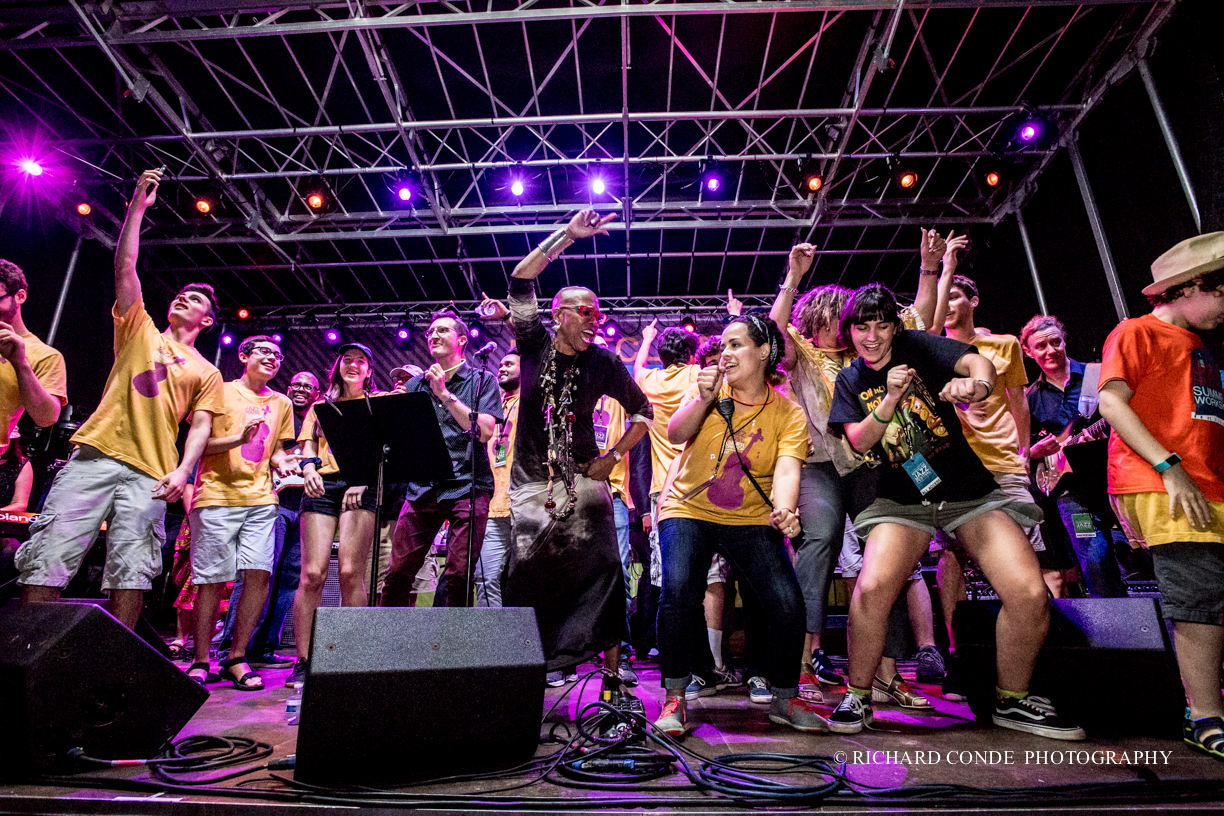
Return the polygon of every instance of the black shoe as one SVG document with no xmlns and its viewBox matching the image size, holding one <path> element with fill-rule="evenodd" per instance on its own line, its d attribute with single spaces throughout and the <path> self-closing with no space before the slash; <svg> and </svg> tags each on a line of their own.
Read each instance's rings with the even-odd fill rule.
<svg viewBox="0 0 1224 816">
<path fill-rule="evenodd" d="M 247 661 L 248 665 L 255 669 L 262 668 L 286 668 L 294 666 L 295 659 L 278 655 L 268 652 L 250 657 Z"/>
<path fill-rule="evenodd" d="M 619 659 L 618 673 L 620 681 L 627 687 L 632 688 L 638 685 L 639 679 L 630 662 L 630 656 L 626 653 L 622 652 Z"/>
<path fill-rule="evenodd" d="M 1082 728 L 1061 718 L 1048 699 L 1031 695 L 1021 699 L 1010 698 L 997 701 L 993 717 L 994 725 L 1059 740 L 1078 741 L 1086 739 L 1086 733 Z"/>
<path fill-rule="evenodd" d="M 303 688 L 306 680 L 309 664 L 307 659 L 299 658 L 294 665 L 293 670 L 286 682 L 286 687 L 297 689 Z"/>
<path fill-rule="evenodd" d="M 937 647 L 933 646 L 924 646 L 919 649 L 917 656 L 917 665 L 916 678 L 919 683 L 942 683 L 946 674 L 944 661 Z"/>
<path fill-rule="evenodd" d="M 873 712 L 869 698 L 848 691 L 841 701 L 828 718 L 830 732 L 840 734 L 857 734 L 873 722 Z"/>
<path fill-rule="evenodd" d="M 946 700 L 956 702 L 965 702 L 967 698 L 967 690 L 963 683 L 960 664 L 956 654 L 954 651 L 949 657 L 942 685 L 942 697 Z"/>
<path fill-rule="evenodd" d="M 837 673 L 823 649 L 816 649 L 812 655 L 812 664 L 814 668 L 817 679 L 822 683 L 828 685 L 841 685 L 845 682 L 841 675 Z"/>
</svg>

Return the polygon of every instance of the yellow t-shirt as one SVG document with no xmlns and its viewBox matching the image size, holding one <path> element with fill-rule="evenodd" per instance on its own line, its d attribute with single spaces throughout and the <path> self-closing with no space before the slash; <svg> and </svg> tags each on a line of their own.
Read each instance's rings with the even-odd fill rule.
<svg viewBox="0 0 1224 816">
<path fill-rule="evenodd" d="M 1018 429 L 1008 403 L 1008 390 L 1022 394 L 1027 382 L 1019 341 L 1014 335 L 978 333 L 973 342 L 979 352 L 993 363 L 997 372 L 995 388 L 986 399 L 958 410 L 965 436 L 971 447 L 988 470 L 999 473 L 1027 474 L 1027 469 L 1018 452 Z"/>
<path fill-rule="evenodd" d="M 26 358 L 38 380 L 48 392 L 60 400 L 61 407 L 67 404 L 66 371 L 62 353 L 44 343 L 32 333 L 22 334 L 25 345 Z M 0 443 L 0 456 L 7 450 L 12 433 L 24 411 L 15 370 L 7 360 L 0 358 L 0 421 L 4 422 L 0 429 L 3 433 Z"/>
<path fill-rule="evenodd" d="M 221 506 L 254 506 L 278 503 L 271 479 L 270 461 L 273 454 L 283 441 L 293 441 L 292 403 L 286 395 L 267 389 L 264 394 L 256 394 L 236 381 L 224 383 L 225 412 L 213 417 L 212 438 L 225 437 L 240 433 L 248 419 L 259 417 L 264 421 L 253 439 L 244 445 L 202 458 L 196 484 L 194 507 Z"/>
<path fill-rule="evenodd" d="M 649 430 L 652 460 L 652 478 L 650 490 L 651 495 L 661 492 L 668 470 L 673 460 L 680 452 L 680 448 L 669 443 L 667 432 L 667 426 L 672 416 L 680 406 L 686 393 L 695 383 L 701 367 L 694 365 L 674 365 L 665 369 L 649 369 L 635 379 L 653 407 L 654 417 Z"/>
<path fill-rule="evenodd" d="M 115 321 L 114 340 L 115 362 L 108 377 L 100 405 L 70 440 L 77 445 L 88 445 L 159 480 L 178 466 L 179 455 L 175 445 L 179 423 L 198 409 L 216 415 L 224 411 L 223 382 L 220 372 L 191 347 L 177 342 L 157 330 L 141 301 L 136 301 L 124 316 L 111 309 Z"/>
<path fill-rule="evenodd" d="M 502 402 L 504 421 L 497 424 L 495 433 L 486 444 L 494 481 L 494 492 L 490 502 L 488 516 L 492 518 L 510 516 L 509 490 L 519 403 L 519 395 L 503 396 Z"/>
<path fill-rule="evenodd" d="M 802 461 L 806 460 L 809 440 L 804 412 L 796 403 L 771 390 L 765 406 L 736 405 L 733 422 L 736 432 L 732 443 L 725 420 L 714 410 L 710 411 L 696 435 L 687 443 L 680 455 L 674 478 L 670 482 L 660 503 L 659 519 L 686 518 L 733 526 L 764 525 L 769 523 L 769 507 L 742 471 L 736 448 L 766 495 L 771 495 L 773 470 L 779 457 L 789 456 Z M 686 396 L 685 402 L 698 398 L 695 385 Z"/>
<path fill-rule="evenodd" d="M 625 434 L 627 417 L 620 402 L 605 394 L 596 404 L 594 412 L 594 422 L 595 438 L 600 454 L 604 455 L 616 445 Z M 609 476 L 609 486 L 612 493 L 619 496 L 631 512 L 636 510 L 629 491 L 629 454 L 627 451 L 619 462 L 615 464 Z"/>
</svg>

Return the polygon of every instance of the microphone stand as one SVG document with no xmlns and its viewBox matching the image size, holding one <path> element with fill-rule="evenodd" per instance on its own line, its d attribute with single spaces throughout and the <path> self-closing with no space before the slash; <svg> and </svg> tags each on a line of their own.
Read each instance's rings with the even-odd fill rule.
<svg viewBox="0 0 1224 816">
<path fill-rule="evenodd" d="M 487 360 L 490 351 L 476 352 L 480 363 L 476 394 L 473 405 L 469 406 L 469 417 L 470 425 L 468 432 L 470 439 L 469 460 L 471 464 L 471 480 L 469 490 L 469 520 L 467 534 L 467 545 L 465 606 L 469 607 L 473 606 L 473 592 L 474 570 L 473 556 L 476 520 L 476 475 L 477 463 L 476 446 L 480 444 L 478 419 L 479 415 L 479 401 L 483 392 L 483 384 L 486 376 Z"/>
</svg>

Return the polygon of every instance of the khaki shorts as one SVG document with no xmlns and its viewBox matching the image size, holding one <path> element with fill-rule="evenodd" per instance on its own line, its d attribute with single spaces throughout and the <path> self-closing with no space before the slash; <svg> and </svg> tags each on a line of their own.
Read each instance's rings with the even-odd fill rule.
<svg viewBox="0 0 1224 816">
<path fill-rule="evenodd" d="M 992 476 L 1004 495 L 1022 504 L 1033 504 L 1034 500 L 1028 486 L 1028 478 L 1024 475 L 991 471 Z M 937 532 L 932 539 L 929 550 L 933 554 L 949 548 L 963 554 L 964 549 L 951 533 Z M 1026 523 L 1016 518 L 1026 533 L 1035 552 L 1043 552 L 1047 549 L 1041 534 L 1040 523 L 1041 516 L 1038 516 L 1039 521 L 1026 528 Z"/>
<path fill-rule="evenodd" d="M 152 491 L 158 480 L 89 446 L 80 446 L 56 476 L 43 511 L 30 526 L 31 539 L 18 550 L 15 559 L 20 584 L 64 588 L 74 576 L 93 543 L 104 520 L 107 524 L 107 552 L 102 586 L 104 590 L 124 589 L 149 590 L 154 577 L 161 573 L 166 502 L 153 497 Z"/>
<path fill-rule="evenodd" d="M 192 582 L 196 585 L 223 583 L 236 580 L 238 570 L 256 569 L 271 573 L 274 559 L 274 532 L 280 506 L 276 504 L 254 506 L 215 506 L 196 508 L 190 513 Z"/>
<path fill-rule="evenodd" d="M 932 536 L 939 530 L 952 534 L 958 527 L 976 517 L 993 510 L 1000 509 L 1026 530 L 1041 522 L 1043 515 L 1041 510 L 1035 503 L 1019 500 L 997 489 L 979 499 L 968 501 L 931 503 L 927 504 L 903 504 L 884 498 L 878 498 L 853 521 L 859 535 L 866 537 L 876 525 L 887 523 L 899 524 L 921 530 Z"/>
</svg>

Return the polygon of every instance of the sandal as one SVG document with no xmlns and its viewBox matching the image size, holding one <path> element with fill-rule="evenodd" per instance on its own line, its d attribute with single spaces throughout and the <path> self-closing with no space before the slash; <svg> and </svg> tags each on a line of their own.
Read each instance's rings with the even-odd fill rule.
<svg viewBox="0 0 1224 816">
<path fill-rule="evenodd" d="M 1224 732 L 1209 735 L 1204 737 L 1202 733 L 1211 729 L 1224 729 L 1224 717 L 1208 717 L 1192 720 L 1187 716 L 1184 721 L 1183 730 L 1183 740 L 1191 749 L 1208 755 L 1218 759 L 1224 760 Z"/>
<path fill-rule="evenodd" d="M 230 681 L 235 689 L 242 691 L 263 691 L 264 685 L 261 676 L 255 671 L 248 667 L 248 671 L 239 677 L 230 670 L 235 666 L 247 664 L 247 657 L 243 656 L 228 659 L 221 664 L 221 670 L 217 673 L 220 679 Z M 256 684 L 250 684 L 252 680 L 257 681 Z"/>
<path fill-rule="evenodd" d="M 170 643 L 167 647 L 172 660 L 179 661 L 189 660 L 193 656 L 193 650 L 188 650 L 185 643 Z"/>
<path fill-rule="evenodd" d="M 187 676 L 194 682 L 202 688 L 206 687 L 210 671 L 210 663 L 201 661 L 192 664 L 187 670 Z M 204 677 L 191 676 L 191 671 L 204 670 Z"/>
<path fill-rule="evenodd" d="M 904 681 L 900 675 L 896 674 L 890 683 L 886 684 L 877 677 L 873 677 L 872 688 L 872 702 L 893 703 L 904 709 L 919 710 L 930 710 L 934 708 L 933 704 L 927 699 L 915 691 Z"/>
</svg>

